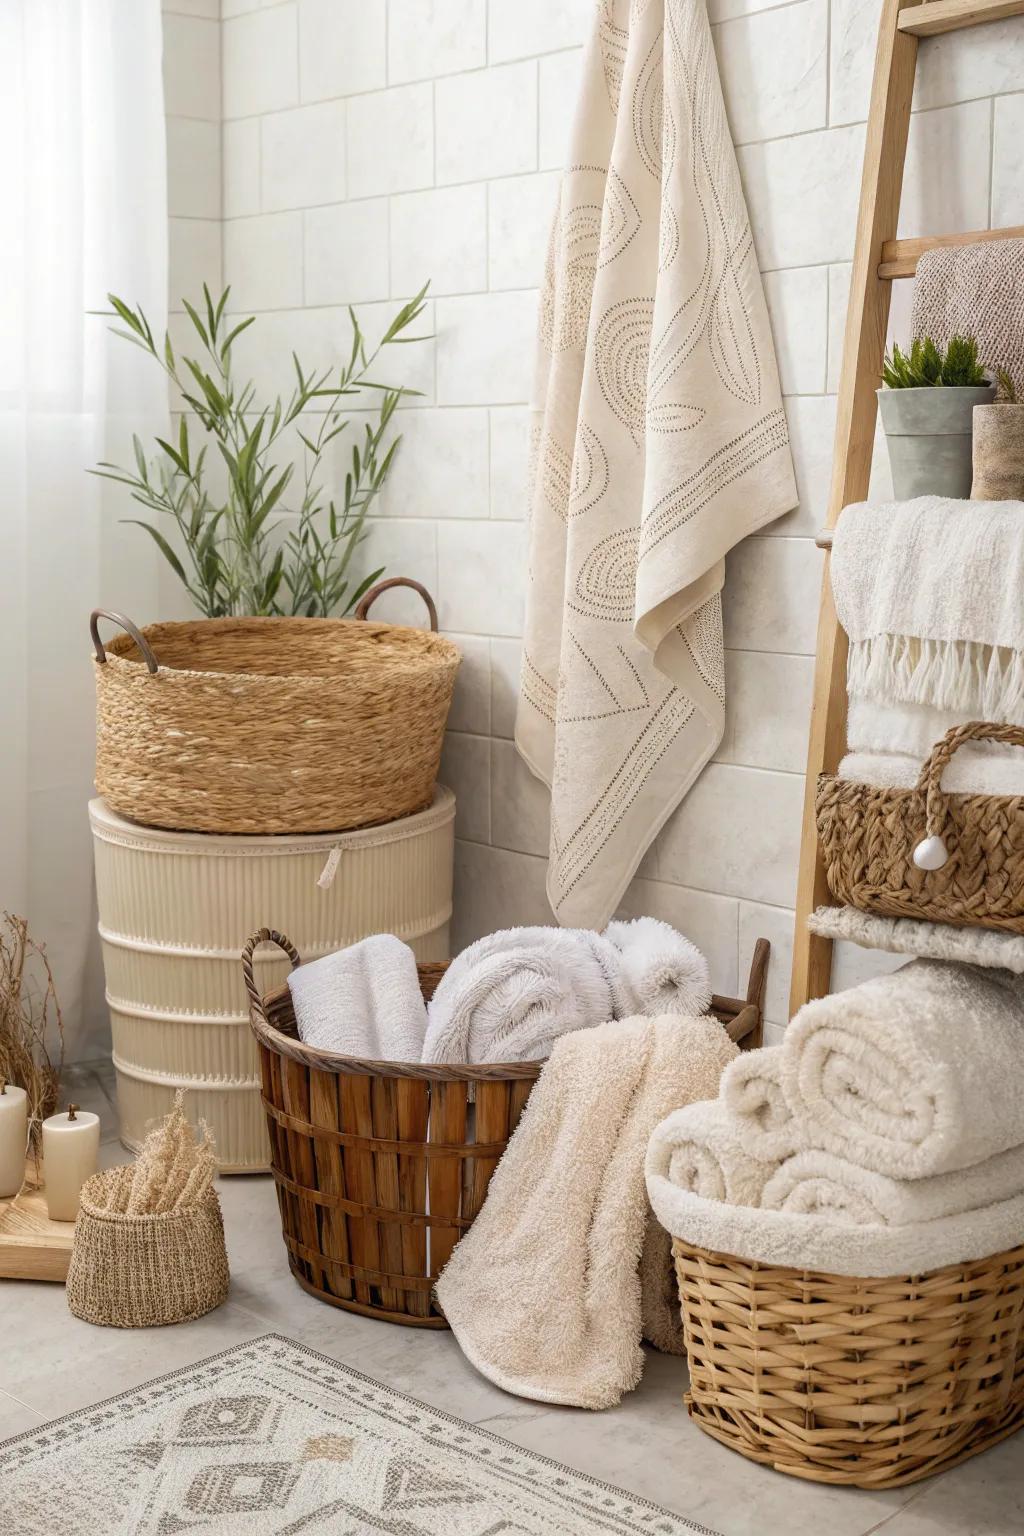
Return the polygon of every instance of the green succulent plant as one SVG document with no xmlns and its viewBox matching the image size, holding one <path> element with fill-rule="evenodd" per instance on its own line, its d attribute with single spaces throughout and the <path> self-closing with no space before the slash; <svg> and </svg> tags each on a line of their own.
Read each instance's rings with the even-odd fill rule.
<svg viewBox="0 0 1024 1536">
<path fill-rule="evenodd" d="M 882 373 L 883 382 L 890 389 L 933 387 L 979 387 L 989 383 L 988 376 L 978 360 L 978 344 L 973 336 L 955 335 L 944 350 L 930 337 L 914 338 L 908 353 L 895 344 L 885 358 Z"/>
<path fill-rule="evenodd" d="M 133 436 L 134 468 L 101 462 L 93 473 L 127 486 L 136 502 L 170 520 L 165 530 L 144 519 L 128 519 L 146 530 L 205 617 L 268 615 L 328 616 L 349 611 L 382 571 L 378 569 L 354 586 L 350 571 L 353 554 L 365 535 L 364 521 L 388 474 L 401 439 L 395 435 L 393 417 L 401 398 L 419 391 L 378 382 L 372 374 L 384 349 L 423 338 L 407 333 L 424 309 L 426 287 L 398 309 L 377 346 L 369 349 L 353 309 L 349 308 L 352 346 L 341 368 L 306 372 L 293 352 L 295 384 L 290 396 L 258 405 L 255 384 L 236 380 L 232 354 L 237 339 L 257 318 L 227 318 L 228 288 L 215 303 L 205 284 L 202 306 L 184 305 L 200 347 L 196 356 L 177 356 L 168 334 L 159 344 L 143 311 L 109 293 L 114 334 L 139 347 L 155 360 L 178 390 L 184 406 L 176 442 L 156 438 L 157 456 L 151 465 L 138 436 Z M 350 462 L 337 501 L 323 490 L 325 449 L 352 425 L 343 408 L 353 399 L 375 401 L 375 412 L 352 447 Z M 219 458 L 226 471 L 226 488 L 210 467 Z M 190 418 L 202 429 L 204 442 L 195 444 Z M 297 474 L 294 450 L 301 443 L 303 466 Z"/>
</svg>

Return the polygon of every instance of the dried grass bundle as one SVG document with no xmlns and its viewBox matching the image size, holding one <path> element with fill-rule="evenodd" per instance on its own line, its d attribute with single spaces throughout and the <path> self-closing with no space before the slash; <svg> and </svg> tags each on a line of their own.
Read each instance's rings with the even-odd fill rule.
<svg viewBox="0 0 1024 1536">
<path fill-rule="evenodd" d="M 26 919 L 5 911 L 0 918 L 0 1078 L 27 1090 L 32 1152 L 38 1157 L 41 1138 L 41 1121 L 57 1109 L 59 1084 L 64 1055 L 64 1026 L 53 977 L 44 949 L 30 938 Z"/>
<path fill-rule="evenodd" d="M 123 1213 L 132 1215 L 155 1214 L 190 1208 L 199 1203 L 211 1186 L 216 1167 L 213 1138 L 205 1122 L 200 1122 L 201 1138 L 197 1143 L 191 1126 L 184 1113 L 184 1091 L 179 1089 L 175 1096 L 174 1108 L 146 1137 L 135 1165 L 131 1184 L 125 1186 Z"/>
</svg>

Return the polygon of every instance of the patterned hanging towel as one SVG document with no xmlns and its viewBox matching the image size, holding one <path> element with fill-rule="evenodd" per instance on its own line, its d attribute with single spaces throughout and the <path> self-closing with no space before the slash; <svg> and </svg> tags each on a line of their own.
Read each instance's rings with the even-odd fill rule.
<svg viewBox="0 0 1024 1536">
<path fill-rule="evenodd" d="M 516 730 L 518 751 L 553 791 L 548 896 L 560 923 L 601 927 L 610 916 L 649 844 L 714 753 L 724 727 L 724 662 L 721 603 L 725 555 L 737 542 L 794 507 L 797 499 L 773 343 L 736 161 L 727 124 L 704 0 L 601 0 L 587 55 L 567 170 L 562 178 L 542 300 L 524 657 Z"/>
</svg>

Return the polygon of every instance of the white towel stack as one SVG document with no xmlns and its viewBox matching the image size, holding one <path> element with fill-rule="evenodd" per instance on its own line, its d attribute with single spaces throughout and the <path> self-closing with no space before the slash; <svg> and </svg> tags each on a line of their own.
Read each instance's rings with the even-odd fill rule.
<svg viewBox="0 0 1024 1536">
<path fill-rule="evenodd" d="M 1008 972 L 918 959 L 901 970 L 807 1005 L 795 1017 L 782 1045 L 739 1057 L 724 1072 L 719 1100 L 682 1109 L 664 1121 L 651 1138 L 647 1168 L 649 1194 L 663 1225 L 688 1240 L 752 1259 L 851 1274 L 910 1273 L 988 1254 L 1002 1235 L 1009 1246 L 1024 1239 L 1024 1098 L 1019 1087 L 1024 1069 L 1024 981 Z"/>
</svg>

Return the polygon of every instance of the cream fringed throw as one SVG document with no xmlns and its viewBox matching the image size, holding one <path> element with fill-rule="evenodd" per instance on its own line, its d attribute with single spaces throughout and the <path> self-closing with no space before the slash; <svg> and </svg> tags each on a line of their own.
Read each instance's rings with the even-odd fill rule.
<svg viewBox="0 0 1024 1536">
<path fill-rule="evenodd" d="M 504 1390 L 532 1399 L 598 1409 L 613 1405 L 639 1382 L 642 1370 L 641 1329 L 656 1343 L 671 1342 L 666 1299 L 667 1247 L 659 1235 L 644 1249 L 649 1210 L 643 1174 L 647 1142 L 656 1124 L 678 1105 L 714 1096 L 724 1067 L 737 1051 L 717 1020 L 667 1017 L 619 1020 L 558 1039 L 489 1187 L 487 1198 L 470 1231 L 458 1244 L 437 1285 L 437 1298 L 465 1355 L 480 1372 Z M 641 1272 L 649 1283 L 642 1297 Z"/>
<path fill-rule="evenodd" d="M 548 895 L 560 922 L 603 927 L 651 840 L 715 751 L 725 720 L 721 592 L 726 551 L 797 503 L 771 334 L 703 0 L 602 0 L 585 64 L 568 168 L 562 180 L 543 295 L 525 642 L 516 741 L 527 763 L 553 789 Z"/>
</svg>

